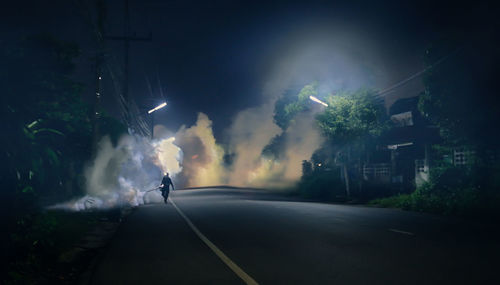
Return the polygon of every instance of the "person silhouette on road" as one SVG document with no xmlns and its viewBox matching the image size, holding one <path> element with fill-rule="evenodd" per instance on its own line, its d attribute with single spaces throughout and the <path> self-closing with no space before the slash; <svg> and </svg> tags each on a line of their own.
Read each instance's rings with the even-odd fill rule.
<svg viewBox="0 0 500 285">
<path fill-rule="evenodd" d="M 174 188 L 174 186 L 172 181 L 170 177 L 169 178 L 169 173 L 165 173 L 165 177 L 164 175 L 161 182 L 160 188 L 162 195 L 164 198 L 164 202 L 166 205 L 168 198 L 168 197 L 170 190 L 170 185 L 172 185 L 172 191 Z"/>
</svg>

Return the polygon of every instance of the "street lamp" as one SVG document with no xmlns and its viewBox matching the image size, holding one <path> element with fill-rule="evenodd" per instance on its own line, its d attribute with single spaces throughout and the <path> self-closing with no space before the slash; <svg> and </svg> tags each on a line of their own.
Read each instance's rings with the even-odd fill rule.
<svg viewBox="0 0 500 285">
<path fill-rule="evenodd" d="M 309 100 L 310 99 L 315 102 L 321 104 L 326 107 L 328 107 L 328 104 L 322 101 L 314 96 L 309 96 Z"/>
<path fill-rule="evenodd" d="M 148 114 L 150 114 L 166 106 L 168 104 L 165 102 L 148 111 Z"/>
<path fill-rule="evenodd" d="M 163 103 L 148 111 L 148 114 L 151 114 L 151 139 L 155 138 L 154 137 L 154 112 L 165 107 L 167 104 L 168 103 L 164 102 Z"/>
</svg>

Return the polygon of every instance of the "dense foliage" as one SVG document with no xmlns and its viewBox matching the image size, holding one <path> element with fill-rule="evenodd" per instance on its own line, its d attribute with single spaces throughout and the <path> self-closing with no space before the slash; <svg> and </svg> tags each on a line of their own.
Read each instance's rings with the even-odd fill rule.
<svg viewBox="0 0 500 285">
<path fill-rule="evenodd" d="M 430 180 L 410 194 L 372 201 L 375 204 L 400 207 L 413 210 L 449 214 L 498 216 L 500 201 L 500 169 L 498 160 L 500 152 L 499 136 L 497 124 L 500 120 L 500 101 L 496 93 L 496 76 L 494 71 L 500 62 L 498 48 L 489 44 L 489 41 L 477 39 L 469 44 L 460 45 L 455 41 L 449 41 L 435 45 L 427 50 L 425 59 L 429 63 L 441 62 L 431 67 L 424 77 L 425 90 L 420 96 L 419 109 L 423 115 L 439 128 L 442 142 L 433 146 L 430 159 Z M 456 164 L 453 159 L 453 155 L 456 150 L 466 153 L 465 163 Z"/>
<path fill-rule="evenodd" d="M 1 155 L 3 160 L 2 179 L 3 188 L 2 196 L 7 195 L 7 213 L 24 208 L 12 202 L 14 198 L 26 195 L 44 196 L 58 194 L 62 196 L 74 195 L 78 188 L 76 184 L 79 180 L 76 171 L 79 167 L 76 163 L 81 163 L 90 156 L 91 149 L 90 140 L 91 126 L 88 114 L 88 107 L 80 100 L 81 85 L 74 82 L 68 76 L 73 68 L 73 58 L 78 55 L 78 48 L 72 44 L 58 41 L 50 36 L 41 36 L 35 38 L 27 39 L 15 46 L 5 47 L 2 52 L 1 84 L 3 88 L 1 97 L 2 121 L 8 122 L 1 141 L 3 146 Z"/>
<path fill-rule="evenodd" d="M 303 175 L 298 186 L 300 190 L 306 197 L 324 200 L 344 200 L 352 195 L 359 197 L 363 195 L 360 164 L 374 148 L 375 144 L 380 136 L 388 126 L 388 122 L 384 107 L 377 98 L 375 91 L 364 89 L 353 91 L 345 91 L 326 96 L 327 107 L 318 113 L 316 117 L 316 122 L 320 130 L 327 139 L 323 146 L 314 153 L 310 161 L 303 161 Z M 313 92 L 308 92 L 308 94 L 315 96 Z M 307 104 L 317 104 L 310 101 Z M 351 171 L 357 169 L 356 173 Z"/>
<path fill-rule="evenodd" d="M 274 111 L 274 122 L 284 131 L 286 131 L 296 115 L 300 113 L 309 109 L 309 96 L 317 96 L 318 93 L 317 88 L 317 84 L 318 83 L 314 82 L 303 87 L 297 95 L 287 92 L 276 101 Z"/>
<path fill-rule="evenodd" d="M 282 129 L 282 133 L 275 136 L 264 148 L 262 152 L 264 156 L 276 158 L 281 158 L 286 148 L 285 144 L 286 142 L 287 131 L 289 127 L 294 121 L 297 115 L 306 112 L 310 110 L 310 103 L 309 96 L 317 96 L 317 83 L 314 82 L 305 86 L 297 93 L 290 91 L 287 92 L 276 101 L 274 111 L 274 123 Z"/>
<path fill-rule="evenodd" d="M 325 135 L 330 139 L 332 143 L 338 146 L 352 145 L 361 143 L 362 144 L 369 140 L 377 138 L 382 132 L 386 125 L 386 119 L 384 106 L 376 101 L 376 95 L 374 91 L 361 89 L 354 92 L 342 92 L 334 95 L 330 95 L 327 99 L 328 106 L 325 111 L 317 116 L 319 126 Z"/>
<path fill-rule="evenodd" d="M 3 46 L 0 52 L 0 81 L 1 89 L 0 116 L 5 125 L 2 132 L 0 158 L 3 162 L 0 170 L 2 224 L 9 235 L 2 235 L 1 243 L 5 257 L 14 264 L 14 268 L 3 267 L 16 273 L 24 266 L 33 266 L 44 261 L 36 258 L 38 252 L 44 252 L 54 245 L 50 238 L 51 234 L 57 227 L 58 221 L 43 212 L 43 206 L 82 195 L 84 183 L 83 171 L 85 164 L 92 156 L 92 136 L 91 109 L 81 98 L 83 87 L 71 78 L 75 59 L 79 54 L 78 45 L 58 40 L 50 36 L 44 35 L 26 39 Z M 105 117 L 103 121 L 103 133 L 121 133 L 124 128 L 113 119 Z"/>
<path fill-rule="evenodd" d="M 340 92 L 327 98 L 328 107 L 316 117 L 318 124 L 324 135 L 328 138 L 327 147 L 334 150 L 335 165 L 341 167 L 345 188 L 345 194 L 348 198 L 353 194 L 359 198 L 364 195 L 362 190 L 363 186 L 363 182 L 361 172 L 361 163 L 367 159 L 368 155 L 373 149 L 377 140 L 388 125 L 387 117 L 383 106 L 377 99 L 375 91 L 371 90 L 361 89 L 353 92 Z M 358 170 L 353 173 L 353 168 Z"/>
<path fill-rule="evenodd" d="M 326 201 L 341 201 L 345 200 L 345 190 L 339 175 L 339 171 L 338 167 L 331 168 L 327 171 L 326 171 L 320 167 L 313 167 L 312 163 L 308 161 L 303 161 L 302 166 L 302 177 L 298 184 L 299 193 L 306 198 L 316 199 Z"/>
<path fill-rule="evenodd" d="M 454 41 L 434 45 L 427 50 L 425 58 L 429 65 L 441 59 L 445 60 L 442 63 L 430 69 L 424 77 L 425 90 L 420 97 L 419 108 L 422 113 L 441 129 L 442 136 L 450 143 L 457 145 L 472 145 L 478 148 L 498 148 L 500 136 L 497 131 L 500 114 L 497 109 L 500 105 L 500 99 L 496 93 L 497 83 L 496 70 L 500 62 L 500 57 L 497 46 L 491 45 L 489 40 L 476 40 L 473 45 L 466 45 L 456 48 L 459 44 Z"/>
<path fill-rule="evenodd" d="M 409 210 L 427 212 L 439 214 L 459 215 L 464 216 L 488 217 L 493 218 L 498 216 L 498 207 L 500 200 L 497 191 L 500 169 L 482 169 L 474 167 L 459 167 L 450 165 L 431 168 L 431 176 L 429 182 L 416 189 L 413 193 L 393 196 L 386 198 L 376 199 L 369 203 L 386 207 L 396 207 Z M 485 176 L 489 176 L 488 182 L 481 178 Z"/>
</svg>

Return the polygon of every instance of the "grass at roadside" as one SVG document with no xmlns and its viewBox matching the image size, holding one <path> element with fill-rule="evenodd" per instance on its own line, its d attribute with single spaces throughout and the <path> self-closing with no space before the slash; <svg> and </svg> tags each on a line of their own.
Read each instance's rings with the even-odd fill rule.
<svg viewBox="0 0 500 285">
<path fill-rule="evenodd" d="M 408 203 L 409 198 L 410 194 L 400 194 L 402 195 L 398 195 L 384 198 L 380 198 L 369 201 L 368 204 L 371 205 L 390 208 L 405 208 Z"/>
<path fill-rule="evenodd" d="M 372 200 L 367 203 L 370 205 L 391 208 L 398 208 L 406 210 L 436 214 L 474 218 L 500 220 L 500 211 L 498 205 L 500 205 L 500 199 L 496 196 L 492 196 L 485 198 L 480 196 L 479 191 L 473 188 L 468 188 L 458 189 L 449 194 L 437 193 L 432 193 L 426 187 L 422 187 L 410 194 L 404 194 Z"/>
<path fill-rule="evenodd" d="M 83 236 L 97 225 L 99 221 L 109 216 L 109 212 L 78 212 L 56 211 L 46 211 L 25 219 L 15 230 L 10 233 L 10 238 L 9 266 L 7 270 L 7 274 L 2 277 L 4 284 L 70 284 L 74 282 L 81 271 L 87 265 L 61 262 L 60 255 L 71 249 Z"/>
</svg>

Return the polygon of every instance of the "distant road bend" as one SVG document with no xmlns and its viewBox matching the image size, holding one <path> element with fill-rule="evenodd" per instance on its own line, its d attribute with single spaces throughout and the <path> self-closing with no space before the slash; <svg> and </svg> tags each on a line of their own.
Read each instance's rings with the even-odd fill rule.
<svg viewBox="0 0 500 285">
<path fill-rule="evenodd" d="M 467 222 L 455 219 L 389 209 L 304 202 L 257 190 L 203 188 L 171 192 L 171 202 L 167 205 L 160 203 L 140 206 L 123 222 L 111 243 L 95 266 L 89 282 L 93 284 L 456 284 L 500 284 L 498 261 L 500 250 L 497 227 L 487 223 Z"/>
</svg>

